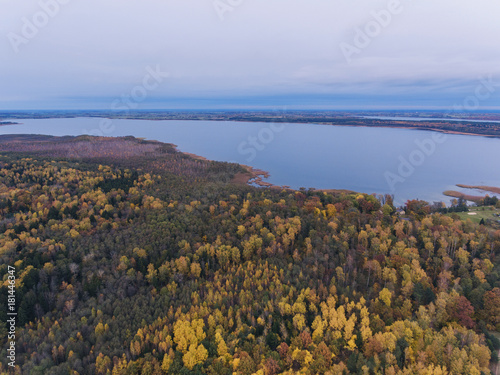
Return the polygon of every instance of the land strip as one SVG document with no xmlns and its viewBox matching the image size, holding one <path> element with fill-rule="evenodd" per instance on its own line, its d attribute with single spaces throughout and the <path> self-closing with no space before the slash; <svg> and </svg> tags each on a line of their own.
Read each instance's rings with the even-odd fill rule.
<svg viewBox="0 0 500 375">
<path fill-rule="evenodd" d="M 293 111 L 283 110 L 281 111 L 148 111 L 131 111 L 126 113 L 117 111 L 52 111 L 40 113 L 26 112 L 0 112 L 0 121 L 5 120 L 61 118 L 90 117 L 117 119 L 156 120 L 183 120 L 206 121 L 221 121 L 310 124 L 321 125 L 348 126 L 379 127 L 437 131 L 450 134 L 473 135 L 491 137 L 500 137 L 500 115 L 495 113 L 479 115 L 463 115 L 463 121 L 458 121 L 456 116 L 435 113 L 427 114 L 427 116 L 435 116 L 432 120 L 428 120 L 421 116 L 413 116 L 415 120 L 407 119 L 403 120 L 376 118 L 364 118 L 368 115 L 388 116 L 388 113 L 344 112 L 338 111 Z M 409 116 L 404 113 L 391 112 L 390 116 Z"/>
</svg>

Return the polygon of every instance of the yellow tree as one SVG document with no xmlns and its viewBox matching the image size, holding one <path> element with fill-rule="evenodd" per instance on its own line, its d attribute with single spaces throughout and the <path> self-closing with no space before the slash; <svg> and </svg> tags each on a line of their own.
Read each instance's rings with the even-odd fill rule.
<svg viewBox="0 0 500 375">
<path fill-rule="evenodd" d="M 372 336 L 372 329 L 371 331 L 369 324 L 370 326 L 369 314 L 368 310 L 366 307 L 362 307 L 360 311 L 361 319 L 361 323 L 360 332 L 364 343 L 368 342 Z"/>
<path fill-rule="evenodd" d="M 200 345 L 191 344 L 188 351 L 184 354 L 183 358 L 183 362 L 186 367 L 191 370 L 198 364 L 203 363 L 208 357 L 208 353 L 204 346 L 200 344 Z"/>
<path fill-rule="evenodd" d="M 222 357 L 223 357 L 228 354 L 228 349 L 226 344 L 219 330 L 217 330 L 215 337 L 215 338 L 217 345 L 217 351 L 219 356 Z"/>
<path fill-rule="evenodd" d="M 204 330 L 204 321 L 201 319 L 194 319 L 191 321 L 184 319 L 178 319 L 174 325 L 174 341 L 177 345 L 177 349 L 183 353 L 183 360 L 184 364 L 187 368 L 192 369 L 196 365 L 205 361 L 208 356 L 208 352 L 200 342 L 206 337 Z"/>
<path fill-rule="evenodd" d="M 185 354 L 191 345 L 198 345 L 206 336 L 204 330 L 204 323 L 202 319 L 195 319 L 191 321 L 185 320 L 177 320 L 174 326 L 174 341 L 177 345 L 177 349 Z"/>
<path fill-rule="evenodd" d="M 391 302 L 392 294 L 387 288 L 383 288 L 380 292 L 379 295 L 379 299 L 383 302 L 389 307 L 391 306 Z"/>
<path fill-rule="evenodd" d="M 355 314 L 352 314 L 347 321 L 344 327 L 344 339 L 346 343 L 346 348 L 350 350 L 355 350 L 356 348 L 355 339 L 356 341 L 357 336 L 353 334 L 354 329 L 357 318 Z"/>
</svg>

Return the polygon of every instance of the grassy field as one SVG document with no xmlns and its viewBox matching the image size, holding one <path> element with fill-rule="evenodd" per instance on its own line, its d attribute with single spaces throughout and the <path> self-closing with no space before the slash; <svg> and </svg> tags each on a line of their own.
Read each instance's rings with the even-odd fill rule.
<svg viewBox="0 0 500 375">
<path fill-rule="evenodd" d="M 493 215 L 496 214 L 500 214 L 500 209 L 496 208 L 492 206 L 486 207 L 473 207 L 469 209 L 469 212 L 463 212 L 457 213 L 463 221 L 469 219 L 473 222 L 478 223 L 484 218 L 485 221 L 489 219 L 495 221 L 500 220 L 500 217 Z"/>
</svg>

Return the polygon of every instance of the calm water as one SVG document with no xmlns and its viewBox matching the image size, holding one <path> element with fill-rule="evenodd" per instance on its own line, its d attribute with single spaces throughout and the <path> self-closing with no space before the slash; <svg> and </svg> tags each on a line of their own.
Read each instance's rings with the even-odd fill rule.
<svg viewBox="0 0 500 375">
<path fill-rule="evenodd" d="M 441 121 L 445 120 L 447 121 L 464 122 L 487 123 L 500 123 L 500 121 L 494 120 L 489 120 L 467 119 L 458 119 L 452 118 L 454 119 L 447 118 L 447 119 L 432 117 L 402 117 L 380 116 L 361 116 L 362 118 L 369 119 L 389 120 L 404 121 Z"/>
<path fill-rule="evenodd" d="M 417 198 L 429 201 L 450 201 L 441 193 L 448 189 L 460 190 L 453 185 L 460 184 L 500 186 L 500 176 L 498 164 L 500 157 L 500 140 L 475 136 L 449 135 L 428 131 L 400 129 L 287 124 L 196 121 L 111 120 L 92 118 L 24 120 L 22 125 L 0 126 L 0 134 L 25 134 L 70 135 L 90 134 L 112 136 L 132 135 L 176 144 L 181 151 L 190 152 L 215 160 L 236 162 L 253 166 L 270 172 L 269 182 L 279 185 L 288 185 L 294 188 L 305 187 L 346 189 L 369 193 L 390 193 L 395 195 L 397 203 L 402 204 L 407 200 Z"/>
</svg>

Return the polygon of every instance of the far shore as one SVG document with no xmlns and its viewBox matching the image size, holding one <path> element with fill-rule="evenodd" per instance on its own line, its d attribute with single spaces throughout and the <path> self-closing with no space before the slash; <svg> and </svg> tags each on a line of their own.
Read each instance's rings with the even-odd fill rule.
<svg viewBox="0 0 500 375">
<path fill-rule="evenodd" d="M 466 200 L 471 202 L 478 203 L 482 200 L 486 198 L 486 195 L 482 196 L 472 195 L 453 190 L 448 190 L 443 193 L 444 195 L 455 198 L 462 198 Z M 468 189 L 480 190 L 497 194 L 500 194 L 500 187 L 483 186 L 479 186 L 462 184 L 457 184 L 456 186 L 461 188 Z"/>
<path fill-rule="evenodd" d="M 469 131 L 444 129 L 439 126 L 446 125 L 454 125 L 454 122 L 446 122 L 446 119 L 438 120 L 413 122 L 409 120 L 381 120 L 383 123 L 337 123 L 333 121 L 326 121 L 324 122 L 299 118 L 293 118 L 287 119 L 282 117 L 279 122 L 277 118 L 226 118 L 223 116 L 218 116 L 217 118 L 200 116 L 192 118 L 157 118 L 147 118 L 131 115 L 123 117 L 115 116 L 107 114 L 88 116 L 81 114 L 81 116 L 62 116 L 44 117 L 40 119 L 85 117 L 94 118 L 94 117 L 122 120 L 172 121 L 221 121 L 265 123 L 283 123 L 309 125 L 342 126 L 376 128 L 386 128 L 415 130 L 434 131 L 446 134 L 478 136 L 492 138 L 500 138 L 500 124 L 494 123 L 499 126 L 494 128 L 488 133 L 480 133 Z M 466 129 L 473 128 L 476 124 L 472 118 L 471 120 L 467 120 Z M 0 126 L 21 124 L 11 122 L 5 123 L 0 122 Z M 439 123 L 432 123 L 437 121 Z"/>
<path fill-rule="evenodd" d="M 473 189 L 480 190 L 488 192 L 491 192 L 496 194 L 500 194 L 500 189 L 499 187 L 483 186 L 477 186 L 461 184 L 457 184 L 458 187 L 469 189 Z"/>
<path fill-rule="evenodd" d="M 452 190 L 448 190 L 443 192 L 444 195 L 449 197 L 458 198 L 462 198 L 468 201 L 470 201 L 476 203 L 480 202 L 485 197 L 481 196 L 477 196 L 465 194 L 464 193 Z"/>
<path fill-rule="evenodd" d="M 454 131 L 436 128 L 429 127 L 407 126 L 401 125 L 403 126 L 381 125 L 371 125 L 349 124 L 328 124 L 306 123 L 300 123 L 303 124 L 319 125 L 340 126 L 358 127 L 369 128 L 376 128 L 399 129 L 416 130 L 437 132 L 447 134 L 460 135 L 477 136 L 491 138 L 500 138 L 500 135 L 486 134 L 481 134 L 468 132 L 464 132 Z"/>
</svg>

